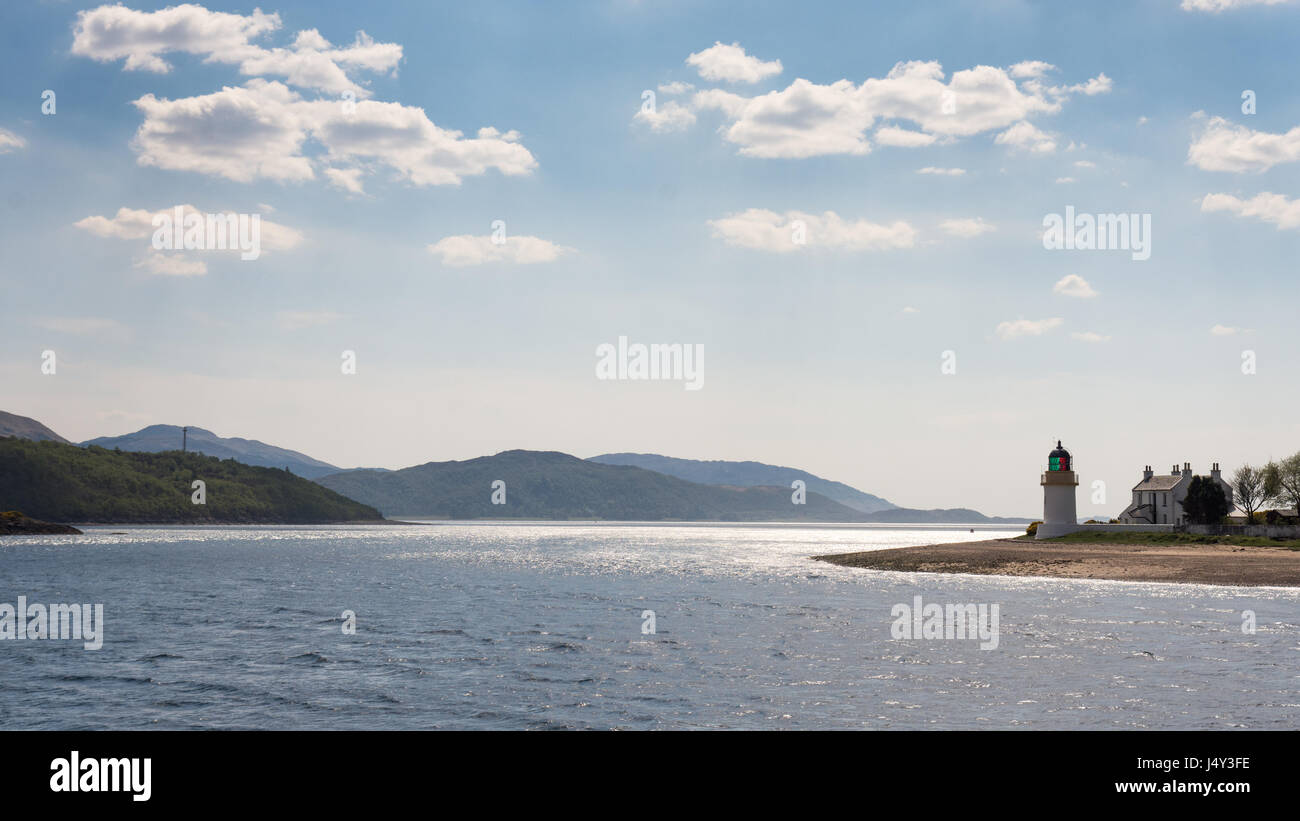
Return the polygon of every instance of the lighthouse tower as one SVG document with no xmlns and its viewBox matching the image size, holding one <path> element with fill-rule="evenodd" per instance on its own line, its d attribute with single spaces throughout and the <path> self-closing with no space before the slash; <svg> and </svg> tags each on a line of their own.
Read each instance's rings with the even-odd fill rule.
<svg viewBox="0 0 1300 821">
<path fill-rule="evenodd" d="M 1037 527 L 1036 538 L 1050 538 L 1067 534 L 1078 529 L 1075 494 L 1078 481 L 1071 454 L 1058 441 L 1056 447 L 1049 455 L 1047 470 L 1042 474 L 1041 483 L 1044 493 L 1043 522 Z"/>
</svg>

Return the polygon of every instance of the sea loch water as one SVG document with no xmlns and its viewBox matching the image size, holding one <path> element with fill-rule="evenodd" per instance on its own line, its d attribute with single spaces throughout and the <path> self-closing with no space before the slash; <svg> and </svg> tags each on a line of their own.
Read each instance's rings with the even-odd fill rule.
<svg viewBox="0 0 1300 821">
<path fill-rule="evenodd" d="M 103 649 L 86 651 L 79 642 L 0 640 L 0 729 L 190 728 L 276 729 L 783 728 L 1170 728 L 1295 728 L 1300 721 L 1298 591 L 1282 590 L 871 572 L 809 561 L 815 554 L 984 538 L 998 531 L 887 528 L 526 524 L 433 524 L 295 528 L 89 528 L 82 537 L 25 537 L 0 540 L 0 601 L 103 603 Z M 978 641 L 891 638 L 891 608 L 920 596 L 927 602 L 999 605 L 1001 635 L 995 650 L 981 650 Z M 1256 612 L 1257 633 L 1242 632 L 1244 610 Z M 356 635 L 342 631 L 344 610 L 356 612 Z M 643 633 L 645 610 L 654 611 L 654 633 Z"/>
</svg>

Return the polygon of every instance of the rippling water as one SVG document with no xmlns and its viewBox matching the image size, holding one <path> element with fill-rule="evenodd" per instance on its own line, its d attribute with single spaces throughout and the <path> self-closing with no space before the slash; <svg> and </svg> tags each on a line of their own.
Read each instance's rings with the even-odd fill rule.
<svg viewBox="0 0 1300 821">
<path fill-rule="evenodd" d="M 842 568 L 808 560 L 814 554 L 985 538 L 997 531 L 889 528 L 528 524 L 431 524 L 298 528 L 88 528 L 85 537 L 9 537 L 0 542 L 0 602 L 100 602 L 105 608 L 105 646 L 88 652 L 77 642 L 0 640 L 0 726 L 7 729 L 256 728 L 296 729 L 545 728 L 1294 728 L 1300 715 L 1296 590 L 890 573 Z M 1002 636 L 995 651 L 966 640 L 891 640 L 891 608 L 920 594 L 927 603 L 999 603 Z M 1256 611 L 1258 633 L 1242 633 L 1243 610 Z M 343 610 L 356 612 L 356 635 L 341 631 Z M 642 634 L 642 611 L 655 611 L 656 633 Z"/>
</svg>

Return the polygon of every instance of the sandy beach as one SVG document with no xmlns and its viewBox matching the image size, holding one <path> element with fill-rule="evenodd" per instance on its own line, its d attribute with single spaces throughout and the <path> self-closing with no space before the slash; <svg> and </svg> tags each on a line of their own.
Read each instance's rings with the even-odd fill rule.
<svg viewBox="0 0 1300 821">
<path fill-rule="evenodd" d="M 908 572 L 961 573 L 996 575 L 1252 586 L 1300 586 L 1300 551 L 1277 547 L 1258 547 L 1215 544 L 1055 544 L 1014 539 L 993 540 L 920 546 L 875 551 L 815 556 L 818 560 L 851 567 Z"/>
</svg>

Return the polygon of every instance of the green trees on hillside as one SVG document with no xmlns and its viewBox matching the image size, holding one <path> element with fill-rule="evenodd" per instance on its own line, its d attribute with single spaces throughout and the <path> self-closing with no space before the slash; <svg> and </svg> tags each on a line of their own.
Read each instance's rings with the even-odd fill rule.
<svg viewBox="0 0 1300 821">
<path fill-rule="evenodd" d="M 255 467 L 199 454 L 170 451 L 159 453 L 128 452 L 12 438 L 0 438 L 0 510 L 15 509 L 38 519 L 60 522 L 161 522 L 191 523 L 220 522 L 306 523 L 381 519 L 378 511 L 281 469 Z M 193 481 L 205 482 L 206 504 L 192 504 Z"/>
</svg>

